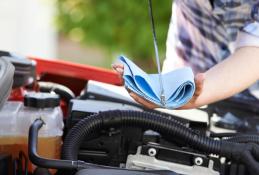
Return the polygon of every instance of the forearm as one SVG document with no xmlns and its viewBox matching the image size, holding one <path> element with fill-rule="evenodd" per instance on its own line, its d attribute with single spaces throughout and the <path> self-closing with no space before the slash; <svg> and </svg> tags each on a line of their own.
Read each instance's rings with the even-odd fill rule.
<svg viewBox="0 0 259 175">
<path fill-rule="evenodd" d="M 229 97 L 233 95 L 242 91 L 247 88 L 259 79 L 259 48 L 253 47 L 246 47 L 238 50 L 228 58 L 222 62 L 212 68 L 205 73 L 205 77 L 202 91 L 195 103 L 195 107 L 197 107 L 215 102 Z"/>
</svg>

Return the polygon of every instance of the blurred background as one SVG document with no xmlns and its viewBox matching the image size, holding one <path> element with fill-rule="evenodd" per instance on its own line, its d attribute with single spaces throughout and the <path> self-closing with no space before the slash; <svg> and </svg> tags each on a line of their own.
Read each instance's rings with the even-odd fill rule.
<svg viewBox="0 0 259 175">
<path fill-rule="evenodd" d="M 53 0 L 2 0 L 0 2 L 0 50 L 14 51 L 20 54 L 55 59 L 61 59 L 74 62 L 91 65 L 109 68 L 112 62 L 116 60 L 117 56 L 121 54 L 125 55 L 132 59 L 144 69 L 150 71 L 155 70 L 155 64 L 153 44 L 150 21 L 148 13 L 148 0 Z M 160 54 L 162 59 L 165 55 L 165 46 L 171 13 L 172 0 L 153 0 L 154 13 Z"/>
</svg>

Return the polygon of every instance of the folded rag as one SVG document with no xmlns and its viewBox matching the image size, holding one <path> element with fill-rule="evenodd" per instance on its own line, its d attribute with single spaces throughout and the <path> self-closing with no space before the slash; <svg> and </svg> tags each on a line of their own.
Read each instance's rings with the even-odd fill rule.
<svg viewBox="0 0 259 175">
<path fill-rule="evenodd" d="M 124 56 L 120 56 L 119 59 L 124 66 L 124 73 L 123 78 L 125 82 L 125 87 L 132 91 L 143 98 L 163 108 L 173 109 L 178 108 L 184 105 L 189 102 L 193 95 L 195 91 L 194 75 L 191 68 L 186 67 L 172 71 L 168 73 L 162 73 L 162 80 L 164 89 L 165 101 L 165 106 L 161 102 L 160 93 L 161 91 L 159 83 L 159 74 L 148 74 L 142 70 L 137 66 L 130 60 Z"/>
</svg>

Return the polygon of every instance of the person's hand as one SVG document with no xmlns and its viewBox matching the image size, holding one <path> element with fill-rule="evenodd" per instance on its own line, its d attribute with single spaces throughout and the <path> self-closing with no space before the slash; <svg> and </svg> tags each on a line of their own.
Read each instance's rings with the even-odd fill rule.
<svg viewBox="0 0 259 175">
<path fill-rule="evenodd" d="M 120 79 L 124 79 L 122 78 L 124 70 L 124 65 L 120 63 L 116 63 L 111 65 L 114 70 L 118 73 Z"/>
<path fill-rule="evenodd" d="M 196 88 L 194 94 L 192 98 L 188 103 L 178 109 L 190 109 L 198 107 L 197 100 L 197 99 L 200 95 L 202 93 L 204 81 L 204 73 L 199 73 L 197 74 L 196 75 L 194 80 L 195 82 L 195 86 Z"/>
<path fill-rule="evenodd" d="M 126 88 L 126 89 L 131 97 L 137 102 L 146 107 L 146 108 L 153 109 L 158 107 L 160 107 L 155 104 L 144 99 L 133 92 Z M 122 75 L 123 77 L 124 68 L 123 64 L 117 63 L 113 64 L 112 63 L 112 68 L 117 72 L 121 80 L 122 78 L 123 80 Z"/>
<path fill-rule="evenodd" d="M 198 107 L 197 104 L 197 99 L 200 95 L 202 92 L 204 80 L 204 74 L 202 73 L 200 73 L 196 75 L 194 80 L 195 82 L 195 86 L 196 88 L 193 96 L 189 102 L 183 106 L 177 109 L 190 109 Z M 141 97 L 140 97 L 136 94 L 128 90 L 131 97 L 136 101 L 141 104 L 150 109 L 159 108 L 157 105 L 146 100 Z"/>
<path fill-rule="evenodd" d="M 192 98 L 188 103 L 178 109 L 189 109 L 197 107 L 196 101 L 197 99 L 200 95 L 202 91 L 203 87 L 204 78 L 204 74 L 202 73 L 200 73 L 195 76 L 195 83 L 196 89 L 194 94 Z M 158 108 L 159 106 L 155 104 L 144 99 L 128 89 L 126 90 L 128 91 L 130 96 L 137 102 L 150 109 Z M 123 64 L 115 63 L 117 64 L 113 64 L 112 67 L 118 74 L 122 80 L 123 73 L 124 71 L 124 67 Z"/>
</svg>

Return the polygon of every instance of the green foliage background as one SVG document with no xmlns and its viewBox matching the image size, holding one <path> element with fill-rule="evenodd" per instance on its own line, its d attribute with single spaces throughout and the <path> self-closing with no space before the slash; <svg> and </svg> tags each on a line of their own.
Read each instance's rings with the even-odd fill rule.
<svg viewBox="0 0 259 175">
<path fill-rule="evenodd" d="M 148 0 L 57 0 L 58 12 L 57 22 L 59 30 L 61 33 L 83 44 L 99 46 L 108 51 L 107 58 L 111 58 L 118 54 L 124 54 L 137 62 L 143 66 L 150 69 L 154 69 L 154 52 L 150 21 L 148 11 Z M 172 0 L 153 0 L 153 5 L 157 36 L 161 58 L 164 58 L 165 52 L 165 47 L 168 28 L 171 15 L 171 8 Z"/>
</svg>

